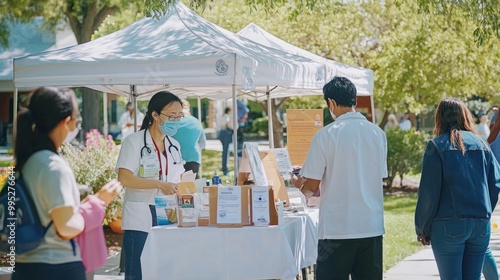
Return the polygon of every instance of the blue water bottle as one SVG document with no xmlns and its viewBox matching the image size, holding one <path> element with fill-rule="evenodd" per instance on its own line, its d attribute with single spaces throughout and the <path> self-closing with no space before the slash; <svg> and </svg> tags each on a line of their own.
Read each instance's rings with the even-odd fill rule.
<svg viewBox="0 0 500 280">
<path fill-rule="evenodd" d="M 216 186 L 217 185 L 219 184 L 220 178 L 217 173 L 217 171 L 215 171 L 213 176 L 212 179 L 212 185 Z"/>
</svg>

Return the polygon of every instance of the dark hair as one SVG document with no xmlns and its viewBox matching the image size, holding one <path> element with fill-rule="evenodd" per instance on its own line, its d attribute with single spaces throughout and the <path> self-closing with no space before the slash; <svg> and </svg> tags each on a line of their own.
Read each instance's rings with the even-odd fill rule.
<svg viewBox="0 0 500 280">
<path fill-rule="evenodd" d="M 150 127 L 153 121 L 152 112 L 157 112 L 159 115 L 164 107 L 173 102 L 178 102 L 182 107 L 182 102 L 180 98 L 168 91 L 160 91 L 153 96 L 150 100 L 148 104 L 148 110 L 145 115 L 141 128 L 141 131 Z"/>
<path fill-rule="evenodd" d="M 348 78 L 336 76 L 331 81 L 324 85 L 323 90 L 324 98 L 328 103 L 327 99 L 331 99 L 336 102 L 338 106 L 348 107 L 352 107 L 356 105 L 356 97 L 357 91 L 355 86 Z"/>
<path fill-rule="evenodd" d="M 471 132 L 476 135 L 474 118 L 463 102 L 454 98 L 444 98 L 439 104 L 435 116 L 435 123 L 434 134 L 437 136 L 449 132 L 450 136 L 450 141 L 454 147 L 459 147 L 463 154 L 465 153 L 465 148 L 462 137 L 461 131 L 463 130 Z"/>
<path fill-rule="evenodd" d="M 70 90 L 51 87 L 40 87 L 30 94 L 28 108 L 23 110 L 18 114 L 17 121 L 17 131 L 14 150 L 16 161 L 16 167 L 20 171 L 30 156 L 35 153 L 42 150 L 49 150 L 57 153 L 56 147 L 49 134 L 58 124 L 62 120 L 72 115 L 74 109 L 73 104 L 74 93 Z"/>
<path fill-rule="evenodd" d="M 224 111 L 224 114 L 228 114 L 231 110 L 231 108 L 230 107 L 226 107 Z"/>
<path fill-rule="evenodd" d="M 126 108 L 133 107 L 134 107 L 132 103 L 133 102 L 129 102 L 126 104 Z"/>
</svg>

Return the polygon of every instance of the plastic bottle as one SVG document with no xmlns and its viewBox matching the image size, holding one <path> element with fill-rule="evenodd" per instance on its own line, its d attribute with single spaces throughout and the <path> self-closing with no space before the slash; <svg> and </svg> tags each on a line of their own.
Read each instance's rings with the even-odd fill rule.
<svg viewBox="0 0 500 280">
<path fill-rule="evenodd" d="M 217 171 L 215 171 L 213 176 L 212 179 L 212 185 L 216 186 L 217 185 L 219 184 L 220 177 L 218 176 Z"/>
</svg>

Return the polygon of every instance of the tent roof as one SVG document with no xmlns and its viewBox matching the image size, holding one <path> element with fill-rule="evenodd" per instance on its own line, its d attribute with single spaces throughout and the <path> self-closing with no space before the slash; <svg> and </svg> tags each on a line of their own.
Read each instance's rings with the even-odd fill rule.
<svg viewBox="0 0 500 280">
<path fill-rule="evenodd" d="M 204 19 L 178 1 L 169 10 L 165 16 L 158 20 L 147 18 L 140 20 L 121 30 L 87 43 L 67 48 L 14 59 L 14 82 L 18 88 L 49 85 L 58 86 L 85 86 L 100 89 L 107 88 L 107 92 L 128 94 L 130 85 L 138 85 L 139 93 L 151 92 L 161 88 L 174 89 L 185 92 L 199 90 L 205 94 L 230 96 L 231 88 L 233 84 L 240 90 L 250 90 L 268 85 L 289 88 L 320 89 L 325 82 L 323 65 L 309 59 L 262 46 L 228 31 Z"/>
<path fill-rule="evenodd" d="M 280 39 L 253 23 L 251 23 L 237 33 L 239 35 L 265 46 L 279 50 L 288 53 L 304 57 L 325 64 L 327 68 L 326 72 L 328 76 L 326 80 L 330 80 L 334 76 L 343 76 L 349 78 L 355 85 L 359 95 L 373 95 L 374 81 L 373 71 L 369 69 L 343 64 L 336 61 L 327 59 L 295 46 Z"/>
</svg>

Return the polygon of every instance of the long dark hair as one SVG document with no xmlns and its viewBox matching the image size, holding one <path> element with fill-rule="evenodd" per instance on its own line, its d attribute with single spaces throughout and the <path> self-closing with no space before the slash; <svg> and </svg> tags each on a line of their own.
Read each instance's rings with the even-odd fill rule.
<svg viewBox="0 0 500 280">
<path fill-rule="evenodd" d="M 465 153 L 465 148 L 462 137 L 462 131 L 468 131 L 476 135 L 474 118 L 463 102 L 454 98 L 444 98 L 439 104 L 435 116 L 435 123 L 434 134 L 437 136 L 449 132 L 450 136 L 450 141 L 454 147 L 459 147 L 463 154 Z"/>
<path fill-rule="evenodd" d="M 30 156 L 38 151 L 45 150 L 56 152 L 56 147 L 49 134 L 57 125 L 60 121 L 72 115 L 74 109 L 73 104 L 74 93 L 70 90 L 51 87 L 41 87 L 30 94 L 28 108 L 23 110 L 18 114 L 17 121 L 17 132 L 15 141 L 14 152 L 16 159 L 16 168 L 20 171 Z"/>
<path fill-rule="evenodd" d="M 180 98 L 168 91 L 160 91 L 153 96 L 150 100 L 148 104 L 148 111 L 147 111 L 142 124 L 141 129 L 142 130 L 149 128 L 153 122 L 152 112 L 157 112 L 155 113 L 160 114 L 164 107 L 173 102 L 178 102 L 182 107 L 182 102 Z"/>
</svg>

